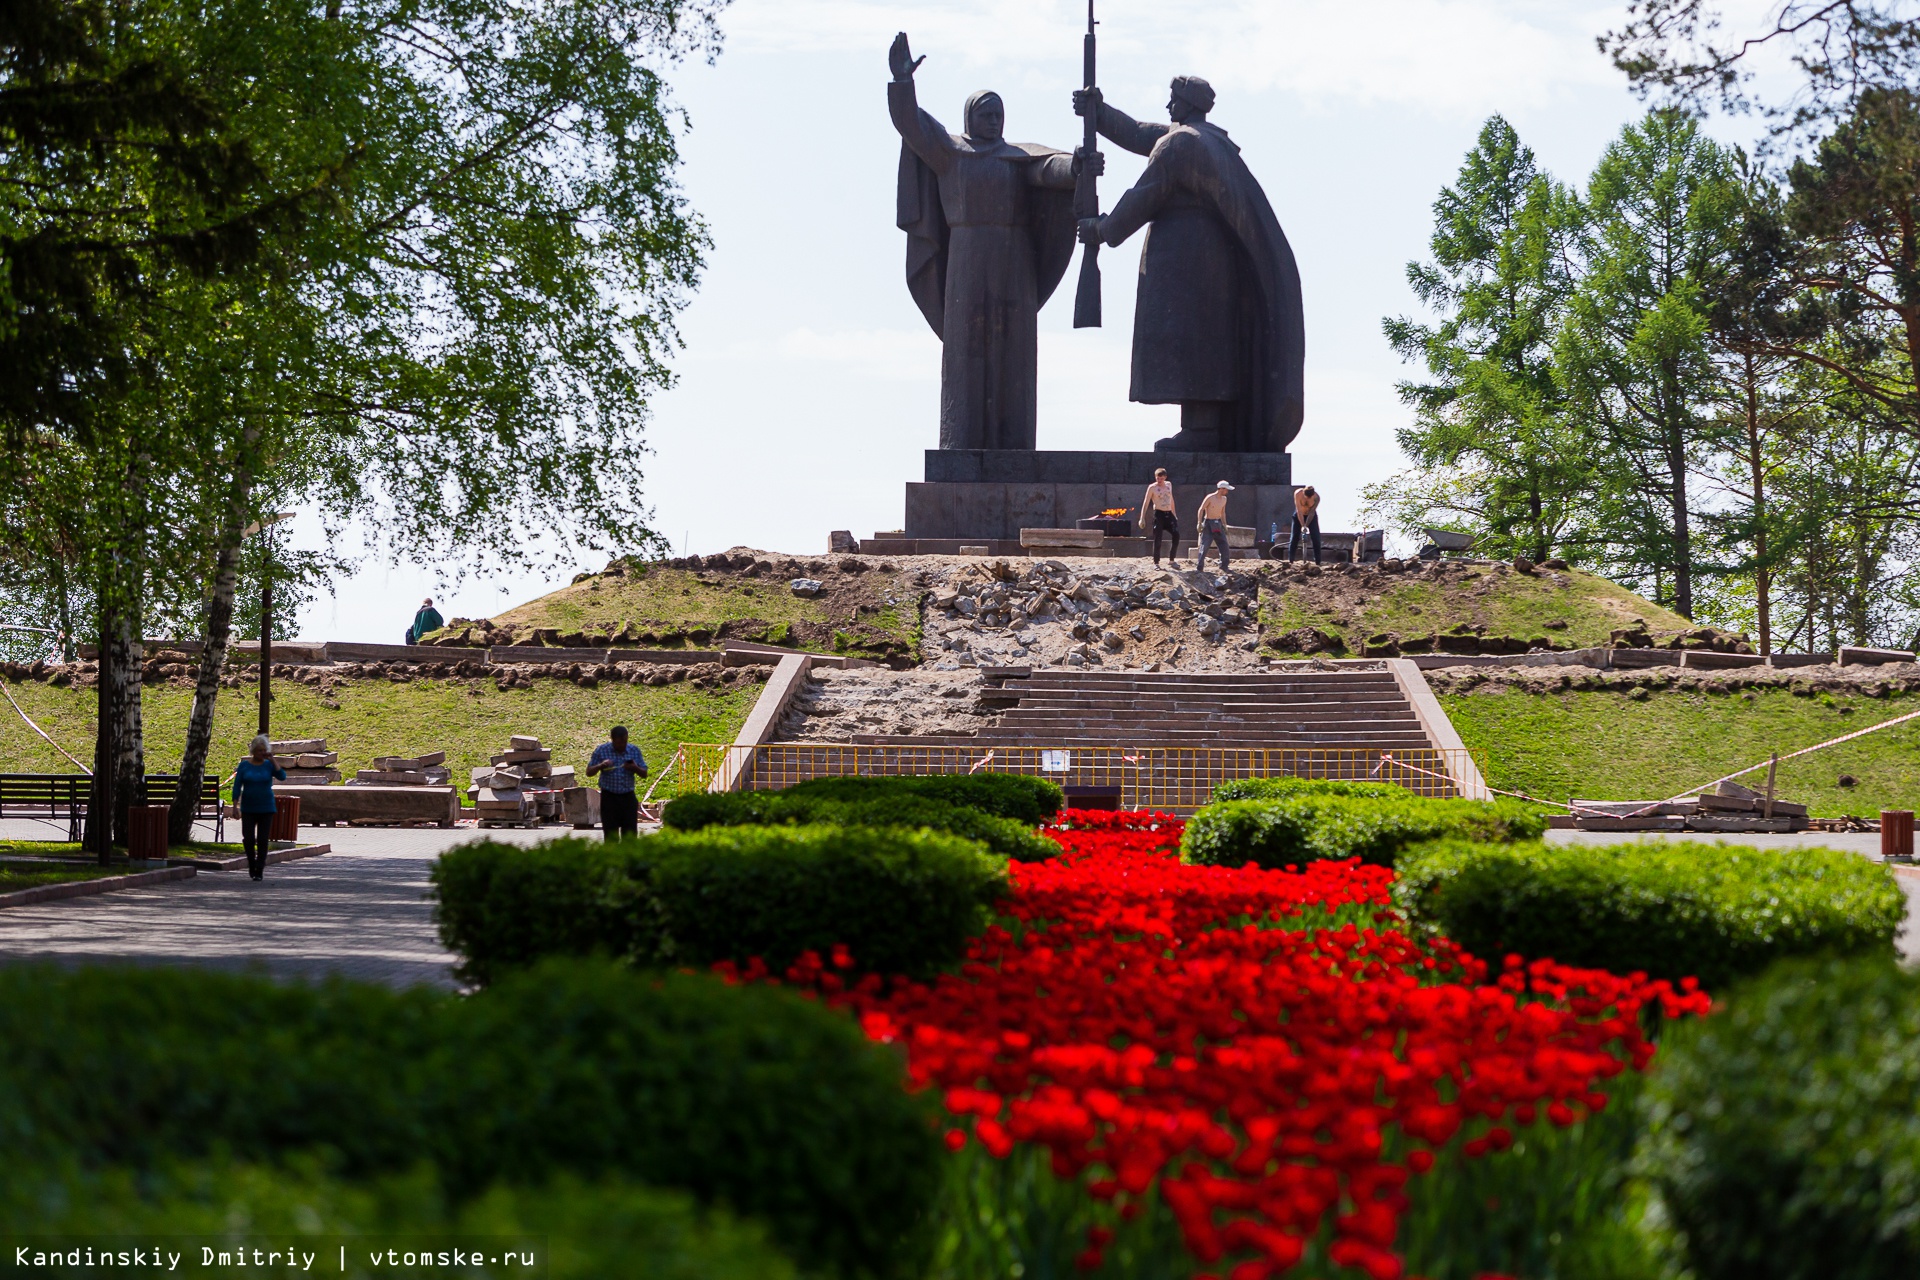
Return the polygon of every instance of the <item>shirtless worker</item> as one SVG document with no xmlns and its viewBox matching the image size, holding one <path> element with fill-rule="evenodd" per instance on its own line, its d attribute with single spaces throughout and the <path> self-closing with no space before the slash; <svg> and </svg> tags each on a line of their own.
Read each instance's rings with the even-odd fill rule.
<svg viewBox="0 0 1920 1280">
<path fill-rule="evenodd" d="M 1288 561 L 1294 560 L 1296 551 L 1302 546 L 1305 533 L 1311 535 L 1314 562 L 1319 563 L 1321 559 L 1320 530 L 1317 509 L 1320 503 L 1320 497 L 1314 487 L 1309 485 L 1295 490 L 1293 494 L 1294 513 L 1291 524 L 1286 557 Z"/>
<path fill-rule="evenodd" d="M 1156 568 L 1160 565 L 1161 534 L 1164 530 L 1171 537 L 1171 547 L 1168 553 L 1169 561 L 1177 559 L 1179 541 L 1173 491 L 1165 468 L 1156 468 L 1154 482 L 1145 490 L 1140 519 L 1143 532 L 1147 528 L 1149 509 L 1152 513 L 1153 558 Z"/>
<path fill-rule="evenodd" d="M 1209 542 L 1218 546 L 1219 571 L 1224 574 L 1228 568 L 1229 561 L 1227 544 L 1226 515 L 1228 495 L 1235 488 L 1224 479 L 1217 483 L 1215 491 L 1207 496 L 1199 505 L 1197 515 L 1199 542 L 1197 569 L 1203 570 Z"/>
</svg>

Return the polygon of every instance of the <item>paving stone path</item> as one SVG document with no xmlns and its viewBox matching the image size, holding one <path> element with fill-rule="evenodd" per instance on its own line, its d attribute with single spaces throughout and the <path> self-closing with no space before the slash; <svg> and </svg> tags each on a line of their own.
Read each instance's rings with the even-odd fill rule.
<svg viewBox="0 0 1920 1280">
<path fill-rule="evenodd" d="M 427 894 L 430 863 L 439 853 L 463 841 L 495 836 L 531 844 L 558 831 L 510 831 L 312 828 L 302 835 L 334 845 L 330 854 L 270 866 L 262 883 L 253 882 L 242 872 L 201 872 L 191 880 L 0 910 L 0 962 L 38 959 L 69 963 L 118 962 L 201 965 L 242 971 L 255 968 L 281 978 L 314 979 L 331 974 L 400 986 L 453 987 L 452 956 L 438 943 Z M 0 820 L 0 838 L 44 837 L 50 833 L 31 821 Z"/>
<path fill-rule="evenodd" d="M 0 910 L 0 962 L 31 960 L 86 963 L 192 964 L 235 970 L 258 969 L 277 977 L 310 981 L 331 974 L 400 986 L 423 984 L 452 989 L 452 956 L 439 945 L 427 896 L 430 862 L 446 848 L 487 835 L 531 844 L 559 832 L 316 828 L 303 834 L 333 843 L 330 854 L 272 866 L 263 882 L 254 883 L 243 872 L 203 872 L 190 880 L 67 900 Z M 1899 944 L 1908 962 L 1920 961 L 1920 874 L 1908 869 L 1898 877 L 1908 896 L 1908 924 Z M 1878 836 L 1777 837 L 1742 836 L 1736 842 L 1767 846 L 1818 843 L 1877 855 Z M 45 838 L 52 833 L 43 823 L 0 819 L 0 838 Z M 1616 843 L 1618 836 L 1554 831 L 1550 840 Z"/>
</svg>

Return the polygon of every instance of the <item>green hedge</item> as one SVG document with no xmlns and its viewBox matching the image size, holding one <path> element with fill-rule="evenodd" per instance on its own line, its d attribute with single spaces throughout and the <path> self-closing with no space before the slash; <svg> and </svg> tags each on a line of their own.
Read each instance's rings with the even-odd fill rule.
<svg viewBox="0 0 1920 1280">
<path fill-rule="evenodd" d="M 143 1172 L 9 1167 L 0 1171 L 0 1226 L 48 1241 L 64 1238 L 109 1247 L 116 1236 L 126 1248 L 135 1240 L 187 1255 L 198 1272 L 199 1244 L 235 1249 L 248 1246 L 318 1252 L 324 1268 L 343 1237 L 438 1252 L 485 1245 L 487 1255 L 528 1252 L 541 1261 L 547 1280 L 604 1280 L 608 1276 L 641 1275 L 651 1280 L 798 1280 L 795 1266 L 766 1241 L 763 1228 L 718 1209 L 703 1209 L 684 1193 L 616 1181 L 591 1183 L 567 1176 L 536 1189 L 502 1184 L 463 1204 L 451 1204 L 429 1171 L 358 1181 L 329 1176 L 306 1160 L 281 1166 L 196 1162 Z M 409 1276 L 462 1277 L 531 1275 L 524 1266 L 368 1268 L 349 1246 L 351 1275 L 394 1268 Z M 52 1269 L 55 1275 L 114 1273 L 104 1268 Z M 128 1267 L 127 1274 L 153 1273 L 156 1269 Z"/>
<path fill-rule="evenodd" d="M 1064 792 L 1054 781 L 1030 775 L 997 773 L 824 777 L 797 784 L 788 793 L 849 802 L 908 796 L 978 809 L 1031 827 L 1043 824 L 1064 806 Z"/>
<path fill-rule="evenodd" d="M 1278 776 L 1237 779 L 1219 784 L 1212 793 L 1211 801 L 1283 799 L 1305 794 L 1312 794 L 1375 798 L 1398 798 L 1413 794 L 1397 784 L 1354 780 L 1308 778 L 1292 776 Z"/>
<path fill-rule="evenodd" d="M 925 828 L 979 841 L 999 855 L 1022 861 L 1043 861 L 1060 854 L 1060 846 L 1025 823 L 971 807 L 907 792 L 884 794 L 880 789 L 848 788 L 850 798 L 796 790 L 725 793 L 698 793 L 675 799 L 663 810 L 663 825 L 674 830 L 693 831 L 715 826 L 821 824 L 845 826 Z M 826 779 L 833 783 L 869 781 L 857 779 Z"/>
<path fill-rule="evenodd" d="M 1491 959 L 1510 954 L 1673 979 L 1694 975 L 1711 991 L 1785 956 L 1819 953 L 1888 953 L 1905 913 L 1905 898 L 1887 869 L 1855 854 L 1822 848 L 1765 850 L 1709 843 L 1635 843 L 1610 846 L 1524 844 L 1497 846 L 1450 841 L 1411 851 L 1402 858 L 1394 890 L 1398 906 L 1413 922 L 1438 929 L 1476 955 Z"/>
<path fill-rule="evenodd" d="M 1669 1037 L 1652 1077 L 1642 1162 L 1678 1234 L 1689 1273 L 1703 1280 L 1872 1280 L 1920 1276 L 1920 978 L 1885 961 L 1824 959 L 1786 962 L 1734 994 L 1723 1009 Z"/>
<path fill-rule="evenodd" d="M 1545 829 L 1544 817 L 1515 802 L 1422 798 L 1395 787 L 1384 796 L 1349 795 L 1313 789 L 1295 789 L 1277 798 L 1218 802 L 1198 810 L 1187 824 L 1181 846 L 1184 862 L 1238 867 L 1250 862 L 1269 869 L 1319 860 L 1357 857 L 1369 863 L 1392 865 L 1401 849 L 1447 835 L 1494 842 L 1537 838 Z"/>
<path fill-rule="evenodd" d="M 808 950 L 825 955 L 844 944 L 862 971 L 925 977 L 957 962 L 1009 887 L 1004 863 L 970 840 L 897 828 L 718 826 L 697 832 L 665 831 L 641 841 L 615 843 L 573 837 L 530 847 L 483 841 L 458 847 L 439 858 L 433 872 L 442 940 L 462 958 L 462 974 L 479 983 L 549 955 L 605 954 L 645 965 L 705 966 L 760 957 L 778 973 Z"/>
<path fill-rule="evenodd" d="M 733 987 L 707 976 L 645 974 L 599 962 L 555 961 L 467 999 L 334 982 L 317 987 L 275 985 L 262 979 L 186 970 L 0 968 L 0 1145 L 19 1168 L 164 1171 L 180 1161 L 219 1159 L 278 1165 L 308 1157 L 342 1178 L 377 1180 L 427 1165 L 457 1203 L 505 1181 L 542 1185 L 557 1177 L 631 1180 L 679 1189 L 764 1222 L 776 1243 L 802 1265 L 852 1276 L 917 1276 L 926 1259 L 925 1216 L 937 1190 L 941 1153 L 926 1099 L 905 1092 L 899 1055 L 871 1044 L 845 1016 L 775 987 Z"/>
</svg>

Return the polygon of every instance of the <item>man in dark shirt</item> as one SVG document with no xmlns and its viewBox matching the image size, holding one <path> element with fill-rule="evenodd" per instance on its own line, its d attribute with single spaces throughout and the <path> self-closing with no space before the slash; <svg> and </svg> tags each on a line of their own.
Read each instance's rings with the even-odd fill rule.
<svg viewBox="0 0 1920 1280">
<path fill-rule="evenodd" d="M 598 745 L 591 754 L 587 768 L 588 777 L 600 775 L 601 809 L 605 839 L 611 841 L 621 837 L 637 835 L 638 799 L 635 789 L 635 780 L 647 776 L 648 767 L 640 751 L 628 741 L 628 730 L 623 726 L 614 726 L 610 732 L 610 742 Z"/>
<path fill-rule="evenodd" d="M 407 635 L 407 644 L 418 644 L 425 636 L 445 626 L 444 618 L 434 607 L 431 598 L 426 598 L 417 612 Z"/>
</svg>

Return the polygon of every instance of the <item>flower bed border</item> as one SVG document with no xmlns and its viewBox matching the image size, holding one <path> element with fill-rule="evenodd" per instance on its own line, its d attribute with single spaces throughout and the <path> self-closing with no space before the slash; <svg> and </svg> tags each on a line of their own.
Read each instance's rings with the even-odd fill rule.
<svg viewBox="0 0 1920 1280">
<path fill-rule="evenodd" d="M 121 876 L 105 876 L 84 880 L 34 886 L 0 895 L 0 908 L 28 905 L 40 902 L 97 895 L 119 889 L 193 878 L 198 873 L 194 865 L 182 865 L 147 871 L 134 872 Z"/>
</svg>

